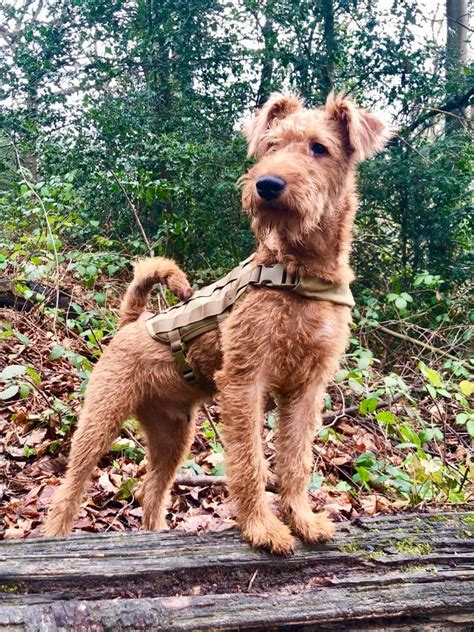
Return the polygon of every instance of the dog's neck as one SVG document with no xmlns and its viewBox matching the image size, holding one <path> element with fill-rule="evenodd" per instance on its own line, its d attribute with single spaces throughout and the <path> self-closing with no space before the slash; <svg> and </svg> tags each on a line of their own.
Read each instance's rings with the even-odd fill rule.
<svg viewBox="0 0 474 632">
<path fill-rule="evenodd" d="M 283 226 L 277 225 L 265 234 L 259 242 L 256 253 L 255 261 L 264 264 L 281 263 L 289 272 L 297 274 L 302 277 L 320 277 L 334 284 L 349 283 L 355 278 L 349 263 L 349 259 L 356 205 L 356 197 L 354 193 L 348 192 L 339 205 L 332 206 L 331 210 L 323 214 L 318 226 L 295 240 L 288 236 L 293 232 L 288 230 Z"/>
</svg>

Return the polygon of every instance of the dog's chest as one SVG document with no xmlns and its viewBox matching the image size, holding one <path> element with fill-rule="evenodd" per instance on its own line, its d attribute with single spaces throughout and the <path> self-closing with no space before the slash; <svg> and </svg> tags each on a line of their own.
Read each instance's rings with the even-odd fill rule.
<svg viewBox="0 0 474 632">
<path fill-rule="evenodd" d="M 350 309 L 344 306 L 336 306 L 329 302 L 315 301 L 269 291 L 267 296 L 262 295 L 261 299 L 249 309 L 248 317 L 249 325 L 241 327 L 250 339 L 244 343 L 255 349 L 254 361 L 265 366 L 265 370 L 279 379 L 293 380 L 299 375 L 306 375 L 342 354 L 349 335 Z M 246 319 L 243 312 L 242 319 Z"/>
</svg>

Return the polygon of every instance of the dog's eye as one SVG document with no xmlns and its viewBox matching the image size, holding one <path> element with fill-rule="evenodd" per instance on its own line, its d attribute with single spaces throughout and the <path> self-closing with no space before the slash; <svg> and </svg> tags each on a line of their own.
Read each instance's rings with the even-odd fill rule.
<svg viewBox="0 0 474 632">
<path fill-rule="evenodd" d="M 320 143 L 316 142 L 312 142 L 314 143 L 311 143 L 310 148 L 312 152 L 315 156 L 321 156 L 327 154 L 328 152 L 325 146 Z"/>
</svg>

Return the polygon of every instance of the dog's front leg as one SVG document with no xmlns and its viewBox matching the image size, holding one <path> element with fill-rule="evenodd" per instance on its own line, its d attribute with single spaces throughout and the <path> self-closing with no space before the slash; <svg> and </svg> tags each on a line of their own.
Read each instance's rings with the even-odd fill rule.
<svg viewBox="0 0 474 632">
<path fill-rule="evenodd" d="M 321 411 L 326 385 L 318 383 L 279 398 L 279 423 L 277 439 L 277 469 L 280 487 L 280 506 L 282 514 L 294 533 L 302 537 L 305 541 L 314 543 L 328 540 L 333 536 L 335 528 L 325 512 L 314 514 L 309 503 L 307 492 L 307 484 L 312 466 L 312 445 L 316 428 L 321 426 Z"/>
<path fill-rule="evenodd" d="M 238 521 L 243 535 L 254 547 L 267 549 L 274 553 L 282 555 L 292 553 L 294 541 L 288 528 L 273 515 L 266 502 L 265 493 L 265 485 L 267 478 L 267 470 L 263 454 L 261 433 L 263 424 L 264 392 L 263 384 L 258 379 L 243 380 L 241 376 L 232 376 L 226 373 L 225 366 L 219 377 L 221 411 L 224 428 L 224 441 L 226 450 L 228 485 L 231 496 L 236 503 Z"/>
</svg>

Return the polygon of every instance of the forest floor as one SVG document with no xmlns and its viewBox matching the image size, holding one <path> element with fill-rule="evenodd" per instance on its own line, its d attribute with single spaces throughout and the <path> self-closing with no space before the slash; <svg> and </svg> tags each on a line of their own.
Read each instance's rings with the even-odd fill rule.
<svg viewBox="0 0 474 632">
<path fill-rule="evenodd" d="M 419 362 L 426 350 L 419 347 L 412 348 L 397 340 L 385 340 L 378 334 L 372 341 L 381 351 L 379 361 L 368 350 L 366 332 L 358 329 L 338 380 L 328 391 L 323 427 L 314 440 L 314 471 L 307 488 L 314 510 L 327 509 L 337 522 L 365 515 L 436 508 L 454 503 L 465 507 L 474 504 L 472 443 L 466 399 L 471 383 L 444 371 L 440 363 L 439 372 Z M 0 319 L 0 368 L 4 391 L 0 395 L 0 540 L 39 536 L 51 497 L 64 473 L 73 429 L 82 402 L 83 390 L 92 365 L 113 332 L 119 299 L 126 285 L 122 277 L 101 275 L 92 287 L 66 272 L 60 285 L 72 299 L 75 313 L 65 314 L 36 303 L 29 309 L 4 309 Z M 174 485 L 168 517 L 170 527 L 188 532 L 225 530 L 234 526 L 234 508 L 223 485 L 224 459 L 218 403 L 200 412 L 191 452 L 179 471 L 178 484 Z M 135 530 L 140 529 L 142 510 L 135 497 L 146 468 L 145 442 L 134 419 L 125 422 L 120 436 L 94 470 L 74 532 L 93 532 Z M 277 511 L 273 466 L 277 420 L 274 412 L 268 413 L 263 433 L 264 448 L 270 469 L 268 501 Z M 389 364 L 386 358 L 396 342 L 405 351 Z"/>
</svg>

